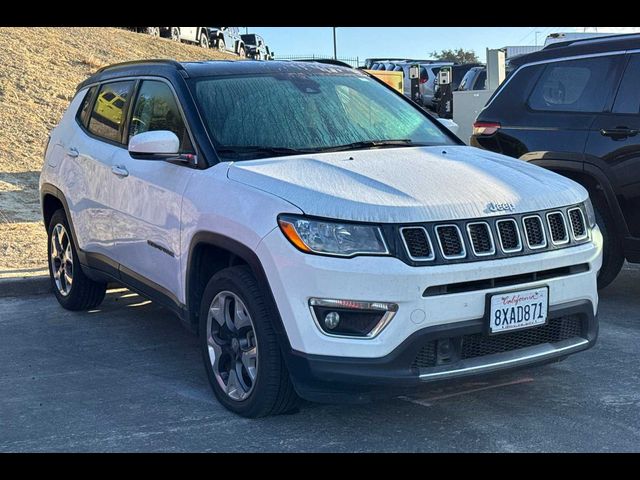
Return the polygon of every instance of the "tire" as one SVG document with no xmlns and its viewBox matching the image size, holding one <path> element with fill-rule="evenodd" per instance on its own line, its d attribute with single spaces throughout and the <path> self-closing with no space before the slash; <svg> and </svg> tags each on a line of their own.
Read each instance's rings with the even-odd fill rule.
<svg viewBox="0 0 640 480">
<path fill-rule="evenodd" d="M 79 262 L 76 248 L 64 210 L 60 209 L 53 214 L 48 227 L 48 261 L 50 278 L 53 292 L 61 306 L 68 310 L 79 311 L 93 309 L 101 303 L 105 296 L 107 284 L 91 280 L 83 272 Z M 54 252 L 54 245 L 58 246 Z M 63 267 L 62 271 L 58 266 Z M 71 279 L 70 283 L 67 278 Z"/>
<path fill-rule="evenodd" d="M 160 35 L 160 27 L 146 27 L 146 32 L 147 34 L 155 37 L 159 37 Z"/>
<path fill-rule="evenodd" d="M 601 231 L 603 238 L 603 261 L 602 266 L 598 274 L 598 288 L 602 289 L 609 285 L 618 275 L 624 262 L 624 256 L 621 238 L 615 234 L 615 225 L 611 214 L 603 199 L 598 196 L 592 197 L 596 221 Z"/>
<path fill-rule="evenodd" d="M 246 54 L 245 50 L 243 46 L 242 45 L 239 49 L 239 50 L 238 54 L 240 58 L 246 58 Z"/>
<path fill-rule="evenodd" d="M 287 413 L 296 409 L 300 400 L 293 387 L 282 355 L 273 325 L 275 320 L 266 302 L 265 297 L 250 269 L 245 266 L 234 266 L 216 273 L 209 281 L 203 294 L 200 312 L 199 339 L 206 371 L 209 382 L 218 401 L 229 410 L 243 417 L 254 418 Z M 253 351 L 254 362 L 246 361 L 254 366 L 252 378 L 244 360 L 239 358 Z M 226 327 L 231 324 L 236 334 L 230 329 Z M 239 307 L 242 314 L 235 314 Z M 218 315 L 209 315 L 216 310 Z"/>
<path fill-rule="evenodd" d="M 206 34 L 202 33 L 201 33 L 199 45 L 200 45 L 200 47 L 208 49 L 210 45 L 209 42 L 209 40 Z"/>
<path fill-rule="evenodd" d="M 173 41 L 180 42 L 181 40 L 180 35 L 180 31 L 178 27 L 170 27 L 170 39 Z"/>
<path fill-rule="evenodd" d="M 220 52 L 222 52 L 226 51 L 226 46 L 223 38 L 219 38 L 217 41 L 217 47 Z"/>
</svg>

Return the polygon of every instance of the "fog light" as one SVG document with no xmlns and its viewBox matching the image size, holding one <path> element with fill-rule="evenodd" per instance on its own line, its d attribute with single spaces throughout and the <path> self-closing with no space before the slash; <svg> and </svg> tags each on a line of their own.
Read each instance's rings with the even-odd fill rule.
<svg viewBox="0 0 640 480">
<path fill-rule="evenodd" d="M 325 326 L 329 329 L 331 330 L 335 329 L 338 325 L 340 320 L 340 316 L 337 312 L 333 311 L 328 313 L 327 313 L 324 319 Z"/>
<path fill-rule="evenodd" d="M 371 338 L 376 336 L 389 322 L 398 310 L 398 305 L 393 303 L 379 302 L 370 302 L 347 300 L 310 298 L 309 303 L 312 315 L 317 325 L 324 333 L 334 336 L 343 336 Z"/>
</svg>

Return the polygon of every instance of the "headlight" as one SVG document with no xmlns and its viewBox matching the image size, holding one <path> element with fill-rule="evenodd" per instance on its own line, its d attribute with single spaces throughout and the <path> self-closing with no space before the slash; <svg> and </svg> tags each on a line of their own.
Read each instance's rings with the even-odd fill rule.
<svg viewBox="0 0 640 480">
<path fill-rule="evenodd" d="M 587 220 L 588 225 L 590 229 L 594 228 L 596 224 L 596 221 L 594 209 L 591 200 L 588 198 L 584 203 L 584 207 L 586 212 Z"/>
<path fill-rule="evenodd" d="M 347 257 L 363 254 L 368 255 L 385 255 L 390 254 L 388 250 L 379 227 L 368 225 L 320 220 L 290 215 L 280 215 L 277 221 L 283 233 L 292 244 L 304 252 Z"/>
</svg>

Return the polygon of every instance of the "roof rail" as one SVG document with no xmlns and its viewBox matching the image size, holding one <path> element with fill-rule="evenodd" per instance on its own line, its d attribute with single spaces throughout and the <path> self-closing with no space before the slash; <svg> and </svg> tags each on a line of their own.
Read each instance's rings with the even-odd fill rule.
<svg viewBox="0 0 640 480">
<path fill-rule="evenodd" d="M 549 43 L 549 44 L 543 47 L 543 50 L 548 50 L 561 47 L 565 47 L 571 45 L 579 43 L 595 43 L 606 42 L 618 39 L 625 38 L 640 38 L 640 34 L 636 33 L 619 34 L 615 35 L 609 35 L 604 32 L 602 36 L 595 36 L 584 38 L 578 38 L 556 42 Z"/>
<path fill-rule="evenodd" d="M 301 60 L 296 60 L 294 61 L 307 62 L 314 62 L 327 64 L 346 67 L 349 68 L 354 68 L 349 64 L 338 60 L 332 59 L 299 59 Z"/>
<path fill-rule="evenodd" d="M 119 67 L 132 65 L 147 64 L 151 63 L 164 64 L 169 66 L 173 66 L 177 69 L 184 70 L 184 66 L 180 63 L 175 60 L 169 59 L 147 59 L 145 60 L 138 60 L 123 62 L 105 66 L 99 69 L 94 73 L 101 73 L 109 69 Z"/>
</svg>

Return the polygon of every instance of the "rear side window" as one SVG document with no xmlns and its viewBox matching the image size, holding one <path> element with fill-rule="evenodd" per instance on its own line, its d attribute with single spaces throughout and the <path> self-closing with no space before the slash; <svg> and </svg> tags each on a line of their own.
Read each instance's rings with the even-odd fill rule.
<svg viewBox="0 0 640 480">
<path fill-rule="evenodd" d="M 98 93 L 89 122 L 88 127 L 89 131 L 95 135 L 102 138 L 120 143 L 122 127 L 125 119 L 125 108 L 127 101 L 130 96 L 134 82 L 132 81 L 119 82 L 109 83 L 102 85 Z"/>
<path fill-rule="evenodd" d="M 633 55 L 630 60 L 627 66 L 614 103 L 613 112 L 618 113 L 636 114 L 640 113 L 640 55 Z"/>
<path fill-rule="evenodd" d="M 84 98 L 78 112 L 77 117 L 81 124 L 86 127 L 87 126 L 89 117 L 93 104 L 92 100 L 97 89 L 97 85 L 89 89 Z"/>
<path fill-rule="evenodd" d="M 194 153 L 186 126 L 172 91 L 168 85 L 163 82 L 155 81 L 144 81 L 140 87 L 129 126 L 129 137 L 148 131 L 168 130 L 176 134 L 180 142 L 180 153 Z"/>
<path fill-rule="evenodd" d="M 551 63 L 546 66 L 529 99 L 529 105 L 533 110 L 574 112 L 601 112 L 605 104 L 610 81 L 609 72 L 613 69 L 615 57 L 598 57 L 594 58 Z"/>
</svg>

